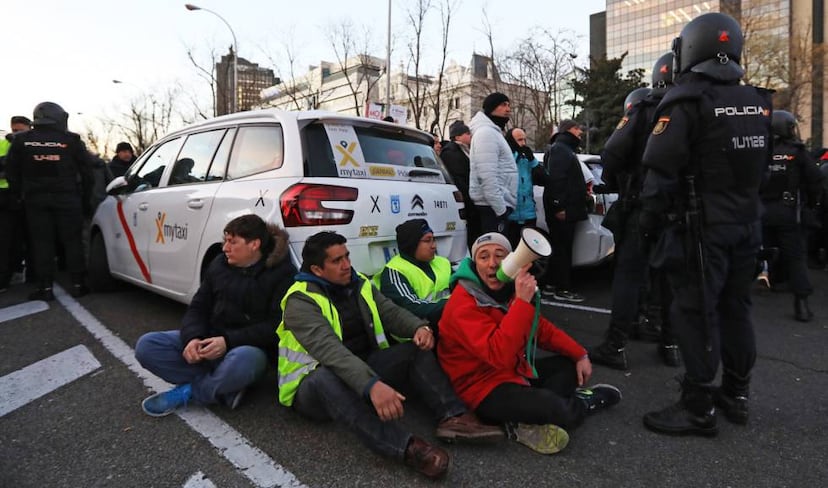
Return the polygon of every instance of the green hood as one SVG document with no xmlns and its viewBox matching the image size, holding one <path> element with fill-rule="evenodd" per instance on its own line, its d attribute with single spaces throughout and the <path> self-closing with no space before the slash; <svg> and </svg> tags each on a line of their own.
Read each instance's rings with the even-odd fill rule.
<svg viewBox="0 0 828 488">
<path fill-rule="evenodd" d="M 462 279 L 471 281 L 477 285 L 482 287 L 482 283 L 473 269 L 472 259 L 470 257 L 466 257 L 461 261 L 456 270 L 450 277 L 449 287 L 453 289 L 457 282 L 457 281 Z"/>
</svg>

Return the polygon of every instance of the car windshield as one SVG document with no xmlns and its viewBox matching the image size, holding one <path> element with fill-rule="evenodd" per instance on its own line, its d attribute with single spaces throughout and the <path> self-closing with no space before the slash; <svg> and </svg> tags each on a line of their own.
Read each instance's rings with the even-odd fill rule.
<svg viewBox="0 0 828 488">
<path fill-rule="evenodd" d="M 312 123 L 303 129 L 303 139 L 306 149 L 305 171 L 307 176 L 382 179 L 439 183 L 446 183 L 450 180 L 441 162 L 430 143 L 430 138 L 419 134 L 381 125 L 353 125 L 337 121 Z"/>
</svg>

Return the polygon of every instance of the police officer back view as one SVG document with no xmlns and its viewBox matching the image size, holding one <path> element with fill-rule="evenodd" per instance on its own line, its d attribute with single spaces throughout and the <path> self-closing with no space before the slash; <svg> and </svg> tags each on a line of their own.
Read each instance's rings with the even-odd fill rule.
<svg viewBox="0 0 828 488">
<path fill-rule="evenodd" d="M 667 93 L 658 108 L 657 121 L 645 149 L 643 163 L 648 169 L 643 188 L 640 227 L 645 239 L 663 229 L 650 261 L 666 270 L 674 296 L 670 314 L 686 369 L 682 384 L 682 396 L 675 405 L 644 415 L 643 422 L 648 429 L 665 434 L 715 436 L 718 431 L 714 401 L 730 421 L 741 424 L 747 423 L 749 380 L 756 356 L 755 340 L 750 314 L 750 293 L 760 241 L 759 186 L 771 157 L 770 94 L 766 90 L 738 84 L 745 71 L 739 65 L 743 41 L 739 22 L 723 13 L 707 13 L 689 22 L 672 44 L 677 72 L 676 87 Z M 723 369 L 721 389 L 712 386 L 721 360 Z"/>
<path fill-rule="evenodd" d="M 809 308 L 807 298 L 812 292 L 812 287 L 808 277 L 807 270 L 803 227 L 806 223 L 802 216 L 807 214 L 806 210 L 817 205 L 820 194 L 823 176 L 797 135 L 797 123 L 794 115 L 786 111 L 774 111 L 772 118 L 772 127 L 774 136 L 773 161 L 769 168 L 769 178 L 761 188 L 760 195 L 766 211 L 763 217 L 763 242 L 766 247 L 773 246 L 778 247 L 780 251 L 779 264 L 786 267 L 794 299 L 795 318 L 799 321 L 806 322 L 813 320 L 813 314 Z"/>
<path fill-rule="evenodd" d="M 38 289 L 28 297 L 33 300 L 54 300 L 52 286 L 54 278 L 55 240 L 59 239 L 66 252 L 67 266 L 73 285 L 70 293 L 77 297 L 89 292 L 84 284 L 85 268 L 82 239 L 83 214 L 88 211 L 92 181 L 90 157 L 79 135 L 69 132 L 67 128 L 68 115 L 57 103 L 43 102 L 35 107 L 33 114 L 33 129 L 16 136 L 8 153 L 7 172 L 11 190 L 22 196 L 32 244 Z"/>
<path fill-rule="evenodd" d="M 612 285 L 612 309 L 610 323 L 604 342 L 589 351 L 590 358 L 594 363 L 625 370 L 628 366 L 625 348 L 628 338 L 635 335 L 638 324 L 639 305 L 643 291 L 647 284 L 649 265 L 640 243 L 638 224 L 640 210 L 639 197 L 644 176 L 641 160 L 648 137 L 652 129 L 657 105 L 673 84 L 672 77 L 673 56 L 671 52 L 659 57 L 654 66 L 652 77 L 652 88 L 641 98 L 641 88 L 632 91 L 625 101 L 626 112 L 607 141 L 601 156 L 604 169 L 603 178 L 609 186 L 617 188 L 620 197 L 611 211 L 619 215 L 617 228 L 613 230 L 615 245 L 615 268 Z M 681 363 L 675 340 L 670 332 L 669 321 L 663 321 L 659 352 L 666 365 L 677 367 Z"/>
</svg>

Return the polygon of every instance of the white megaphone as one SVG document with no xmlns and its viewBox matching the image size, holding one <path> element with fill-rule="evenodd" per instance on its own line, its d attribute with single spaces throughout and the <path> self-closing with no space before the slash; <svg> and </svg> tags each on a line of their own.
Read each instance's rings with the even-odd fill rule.
<svg viewBox="0 0 828 488">
<path fill-rule="evenodd" d="M 532 262 L 541 257 L 549 257 L 552 253 L 552 247 L 545 235 L 540 230 L 530 227 L 526 227 L 521 230 L 521 239 L 516 249 L 504 258 L 497 272 L 497 279 L 503 282 L 512 282 L 521 268 L 527 264 Z"/>
</svg>

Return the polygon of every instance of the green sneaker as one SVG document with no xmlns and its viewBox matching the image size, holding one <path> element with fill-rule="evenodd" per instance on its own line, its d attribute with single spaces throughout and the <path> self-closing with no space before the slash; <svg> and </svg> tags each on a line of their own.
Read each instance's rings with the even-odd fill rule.
<svg viewBox="0 0 828 488">
<path fill-rule="evenodd" d="M 569 439 L 568 433 L 562 428 L 553 424 L 536 425 L 536 424 L 511 423 L 506 425 L 506 429 L 510 438 L 528 447 L 533 450 L 542 454 L 554 454 L 560 452 L 568 445 Z"/>
</svg>

